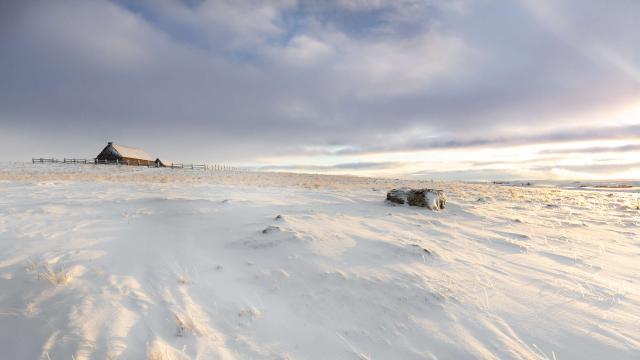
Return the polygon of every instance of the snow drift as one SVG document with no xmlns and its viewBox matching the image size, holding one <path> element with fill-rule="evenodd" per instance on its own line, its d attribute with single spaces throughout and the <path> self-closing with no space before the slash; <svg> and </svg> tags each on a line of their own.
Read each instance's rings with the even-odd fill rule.
<svg viewBox="0 0 640 360">
<path fill-rule="evenodd" d="M 635 209 L 638 193 L 454 183 L 438 183 L 290 174 L 213 172 L 84 166 L 37 166 L 13 164 L 0 168 L 0 348 L 4 359 L 419 359 L 431 358 L 572 359 L 637 359 L 640 352 L 640 261 L 640 213 Z M 449 200 L 445 211 L 434 212 L 414 207 L 389 207 L 383 202 L 388 188 L 443 188 Z"/>
</svg>

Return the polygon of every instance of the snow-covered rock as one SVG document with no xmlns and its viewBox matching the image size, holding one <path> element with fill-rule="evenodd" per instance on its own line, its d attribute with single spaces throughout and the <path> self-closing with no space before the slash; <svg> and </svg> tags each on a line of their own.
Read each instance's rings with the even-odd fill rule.
<svg viewBox="0 0 640 360">
<path fill-rule="evenodd" d="M 432 210 L 441 210 L 445 208 L 446 198 L 442 190 L 426 189 L 418 189 L 409 191 L 407 198 L 407 203 L 411 206 L 415 206 L 426 207 Z"/>
<path fill-rule="evenodd" d="M 386 200 L 394 203 L 401 204 L 405 204 L 407 199 L 407 193 L 411 190 L 407 188 L 402 188 L 400 189 L 394 189 L 390 190 L 387 194 Z"/>
<path fill-rule="evenodd" d="M 440 210 L 445 208 L 446 198 L 442 190 L 426 189 L 428 188 L 420 189 L 414 189 L 403 188 L 399 189 L 392 189 L 387 194 L 387 200 L 394 203 L 401 204 L 406 204 L 413 206 L 425 207 L 432 210 Z"/>
</svg>

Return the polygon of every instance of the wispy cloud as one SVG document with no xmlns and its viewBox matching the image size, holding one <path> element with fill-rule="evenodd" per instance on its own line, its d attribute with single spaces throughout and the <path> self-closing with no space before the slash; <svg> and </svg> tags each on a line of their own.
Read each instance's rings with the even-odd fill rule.
<svg viewBox="0 0 640 360">
<path fill-rule="evenodd" d="M 361 170 L 384 169 L 392 169 L 401 166 L 403 163 L 395 162 L 355 162 L 351 163 L 341 163 L 330 165 L 319 165 L 297 164 L 275 165 L 263 165 L 258 167 L 258 169 L 265 170 L 287 170 L 292 171 L 296 170 L 311 171 L 324 172 L 334 170 Z"/>
<path fill-rule="evenodd" d="M 534 170 L 542 171 L 546 172 L 555 169 L 560 169 L 583 173 L 586 174 L 608 174 L 621 172 L 636 169 L 640 169 L 640 162 L 628 162 L 624 163 L 613 163 L 595 164 L 575 165 L 553 166 L 536 167 Z"/>
<path fill-rule="evenodd" d="M 595 140 L 628 139 L 637 139 L 640 135 L 640 125 L 633 125 L 629 126 L 610 126 L 582 129 L 572 129 L 529 135 L 515 135 L 490 138 L 477 138 L 465 140 L 435 140 L 428 138 L 424 140 L 417 139 L 394 145 L 374 145 L 366 147 L 341 149 L 331 152 L 337 155 L 347 155 L 363 153 L 398 152 L 454 148 L 495 147 L 500 147 L 547 143 L 556 143 Z M 592 148 L 597 151 L 573 151 L 569 149 L 540 151 L 542 153 L 604 152 L 608 148 Z M 623 146 L 616 148 L 621 151 L 633 151 L 636 146 Z M 614 147 L 608 150 L 617 150 Z"/>
<path fill-rule="evenodd" d="M 539 153 L 546 154 L 576 154 L 581 153 L 585 154 L 600 153 L 608 153 L 629 152 L 633 152 L 640 151 L 640 144 L 635 144 L 631 145 L 616 146 L 606 147 L 591 147 L 581 148 L 559 149 L 554 149 L 544 150 Z"/>
</svg>

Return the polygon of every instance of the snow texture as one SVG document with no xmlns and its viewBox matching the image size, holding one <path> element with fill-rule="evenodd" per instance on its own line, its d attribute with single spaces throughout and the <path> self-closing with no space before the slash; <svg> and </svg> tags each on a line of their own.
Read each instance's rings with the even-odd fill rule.
<svg viewBox="0 0 640 360">
<path fill-rule="evenodd" d="M 212 172 L 111 166 L 4 164 L 0 169 L 0 358 L 12 359 L 308 359 L 640 359 L 640 219 L 637 189 L 624 191 L 505 186 L 492 184 L 440 183 L 296 174 Z M 435 212 L 415 207 L 392 207 L 384 199 L 388 188 L 442 188 L 449 197 L 446 210 Z"/>
</svg>

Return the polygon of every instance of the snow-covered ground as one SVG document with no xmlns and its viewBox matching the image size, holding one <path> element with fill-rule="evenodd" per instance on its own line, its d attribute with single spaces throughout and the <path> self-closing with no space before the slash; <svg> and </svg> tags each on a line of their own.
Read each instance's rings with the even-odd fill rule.
<svg viewBox="0 0 640 360">
<path fill-rule="evenodd" d="M 0 169 L 0 358 L 7 359 L 446 359 L 486 358 L 557 359 L 640 359 L 640 193 L 632 191 L 568 189 L 480 184 L 415 182 L 364 178 L 243 172 L 239 173 L 81 165 L 4 164 Z M 433 187 L 445 190 L 449 200 L 447 210 L 439 212 L 385 204 L 385 190 L 401 186 Z"/>
</svg>

